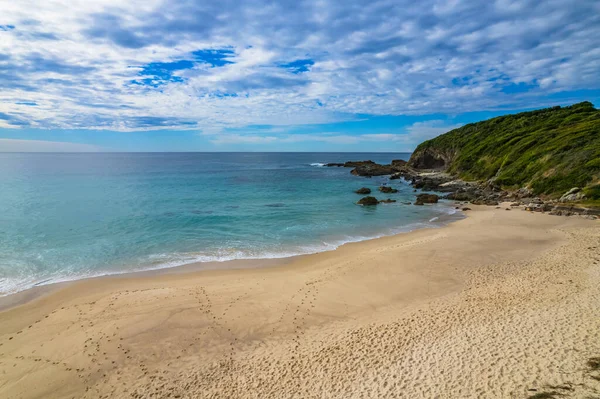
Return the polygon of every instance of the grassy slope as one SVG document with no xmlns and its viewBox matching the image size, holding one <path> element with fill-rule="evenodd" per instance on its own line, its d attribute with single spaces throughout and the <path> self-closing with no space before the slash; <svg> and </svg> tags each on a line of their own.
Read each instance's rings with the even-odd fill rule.
<svg viewBox="0 0 600 399">
<path fill-rule="evenodd" d="M 573 187 L 584 187 L 588 198 L 594 200 L 600 200 L 600 110 L 596 110 L 590 102 L 584 102 L 568 107 L 557 107 L 505 116 L 467 125 L 423 143 L 415 150 L 415 155 L 427 149 L 456 154 L 449 167 L 449 171 L 469 180 L 487 180 L 495 177 L 496 182 L 507 188 L 529 187 L 537 194 L 545 194 L 551 197 L 559 196 Z"/>
</svg>

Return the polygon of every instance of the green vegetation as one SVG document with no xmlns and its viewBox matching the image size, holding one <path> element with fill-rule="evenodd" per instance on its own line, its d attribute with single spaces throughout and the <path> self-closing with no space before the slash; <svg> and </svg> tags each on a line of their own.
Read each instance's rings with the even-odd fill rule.
<svg viewBox="0 0 600 399">
<path fill-rule="evenodd" d="M 582 188 L 588 200 L 593 202 L 600 201 L 600 110 L 595 109 L 589 101 L 566 107 L 556 107 L 499 117 L 461 127 L 419 145 L 411 158 L 413 165 L 420 159 L 422 165 L 443 159 L 447 170 L 466 180 L 486 181 L 492 179 L 502 187 L 512 189 L 528 187 L 536 194 L 556 198 L 575 186 Z"/>
</svg>

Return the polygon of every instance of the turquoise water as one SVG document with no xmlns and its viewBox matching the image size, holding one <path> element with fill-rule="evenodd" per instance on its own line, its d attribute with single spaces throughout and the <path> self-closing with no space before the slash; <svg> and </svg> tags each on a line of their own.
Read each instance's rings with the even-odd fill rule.
<svg viewBox="0 0 600 399">
<path fill-rule="evenodd" d="M 405 182 L 397 180 L 390 183 L 401 191 L 397 194 L 380 194 L 375 188 L 388 177 L 368 179 L 352 176 L 349 169 L 321 167 L 321 163 L 361 159 L 372 159 L 379 162 L 408 158 L 409 154 L 291 153 L 158 153 L 38 154 L 0 153 L 0 295 L 13 293 L 36 285 L 100 275 L 174 266 L 199 261 L 221 261 L 234 259 L 283 257 L 334 249 L 344 243 L 440 224 L 454 211 L 449 204 L 419 207 L 399 203 L 368 207 L 354 205 L 360 197 L 352 191 L 365 185 L 372 188 L 377 197 L 413 201 L 413 189 Z"/>
</svg>

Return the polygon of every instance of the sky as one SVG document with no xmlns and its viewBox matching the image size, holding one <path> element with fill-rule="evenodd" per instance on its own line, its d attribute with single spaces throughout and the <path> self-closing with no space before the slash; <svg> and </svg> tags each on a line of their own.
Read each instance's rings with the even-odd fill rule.
<svg viewBox="0 0 600 399">
<path fill-rule="evenodd" d="M 588 101 L 600 105 L 600 2 L 596 0 L 467 0 L 345 0 L 220 1 L 205 0 L 0 0 L 0 151 L 412 151 L 420 142 L 471 122 L 513 112 Z"/>
</svg>

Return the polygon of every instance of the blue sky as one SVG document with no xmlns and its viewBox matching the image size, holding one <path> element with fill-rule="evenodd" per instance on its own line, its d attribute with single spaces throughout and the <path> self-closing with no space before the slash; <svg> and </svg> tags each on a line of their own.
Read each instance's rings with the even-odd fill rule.
<svg viewBox="0 0 600 399">
<path fill-rule="evenodd" d="M 138 0 L 58 0 L 51 2 L 22 0 L 3 4 L 0 25 L 0 151 L 409 151 L 422 141 L 469 122 L 518 111 L 590 100 L 597 106 L 600 102 L 600 3 L 594 0 L 496 1 L 426 0 L 420 2 L 396 0 L 302 1 L 256 1 Z"/>
</svg>

